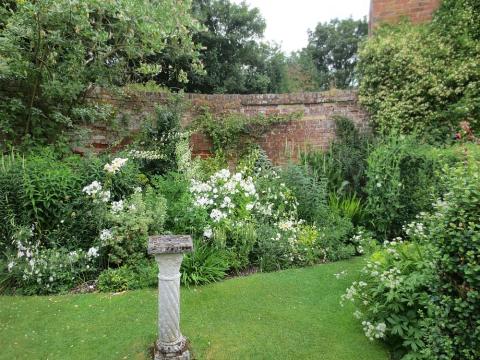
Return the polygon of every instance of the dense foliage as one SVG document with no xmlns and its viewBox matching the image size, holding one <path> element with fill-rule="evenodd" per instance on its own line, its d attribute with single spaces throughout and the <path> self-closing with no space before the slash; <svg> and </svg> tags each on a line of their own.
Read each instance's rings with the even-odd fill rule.
<svg viewBox="0 0 480 360">
<path fill-rule="evenodd" d="M 441 168 L 441 161 L 431 147 L 419 144 L 415 137 L 398 137 L 392 136 L 379 143 L 368 156 L 367 181 L 365 188 L 367 196 L 366 209 L 370 223 L 369 225 L 381 239 L 388 239 L 401 235 L 403 226 L 413 220 L 418 213 L 429 210 L 433 199 L 439 195 L 437 171 Z"/>
<path fill-rule="evenodd" d="M 192 125 L 193 130 L 202 132 L 210 138 L 215 152 L 224 152 L 229 154 L 233 152 L 241 152 L 252 145 L 253 141 L 259 139 L 274 125 L 289 122 L 299 118 L 303 115 L 301 111 L 287 114 L 259 114 L 255 116 L 250 116 L 238 113 L 229 112 L 216 116 L 210 112 L 208 108 L 202 108 L 200 113 L 195 119 Z"/>
<path fill-rule="evenodd" d="M 360 43 L 366 38 L 368 31 L 368 25 L 366 19 L 356 20 L 351 18 L 343 20 L 335 19 L 327 23 L 319 23 L 314 30 L 309 32 L 309 41 L 303 55 L 311 59 L 317 71 L 316 75 L 317 81 L 318 89 L 328 89 L 332 87 L 343 89 L 354 87 L 357 83 L 355 72 L 355 67 L 357 63 L 357 54 Z"/>
<path fill-rule="evenodd" d="M 416 26 L 406 23 L 396 26 L 387 26 L 378 30 L 375 35 L 366 42 L 359 54 L 360 58 L 358 69 L 360 77 L 360 101 L 372 113 L 372 122 L 380 133 L 398 132 L 405 134 L 416 132 L 429 141 L 445 143 L 451 141 L 461 121 L 468 121 L 474 130 L 479 130 L 480 110 L 479 106 L 480 92 L 479 14 L 478 2 L 467 0 L 447 0 L 442 2 L 442 6 L 432 23 Z"/>
<path fill-rule="evenodd" d="M 88 1 L 44 0 L 30 1 L 3 2 L 0 6 L 0 92 L 2 99 L 0 106 L 0 136 L 3 146 L 22 141 L 49 141 L 58 140 L 66 129 L 70 129 L 74 124 L 104 120 L 109 117 L 111 111 L 105 107 L 86 106 L 83 100 L 87 92 L 94 86 L 123 85 L 134 71 L 149 74 L 161 71 L 159 67 L 143 66 L 144 57 L 165 51 L 167 41 L 176 42 L 178 52 L 189 53 L 194 59 L 195 49 L 191 39 L 189 29 L 195 26 L 190 13 L 190 1 L 164 1 L 160 2 L 133 0 L 126 0 L 111 2 Z"/>
<path fill-rule="evenodd" d="M 429 213 L 422 212 L 411 223 L 404 225 L 404 236 L 395 238 L 374 253 L 362 272 L 361 281 L 357 281 L 347 291 L 343 299 L 357 302 L 360 308 L 356 315 L 362 322 L 366 335 L 371 338 L 384 338 L 393 347 L 395 358 L 410 359 L 476 359 L 480 354 L 479 333 L 479 278 L 480 272 L 478 239 L 480 233 L 478 221 L 479 197 L 479 160 L 467 151 L 467 155 L 458 163 L 444 170 L 441 181 L 447 190 L 433 205 Z"/>
<path fill-rule="evenodd" d="M 285 57 L 279 48 L 262 41 L 266 24 L 257 8 L 251 8 L 244 3 L 237 4 L 227 0 L 193 0 L 192 16 L 203 26 L 192 33 L 193 42 L 199 46 L 199 63 L 189 60 L 190 53 L 175 51 L 169 51 L 159 56 L 150 57 L 149 61 L 167 70 L 158 74 L 155 78 L 158 83 L 176 89 L 182 89 L 188 92 L 211 93 L 254 93 L 279 92 L 283 90 Z"/>
</svg>

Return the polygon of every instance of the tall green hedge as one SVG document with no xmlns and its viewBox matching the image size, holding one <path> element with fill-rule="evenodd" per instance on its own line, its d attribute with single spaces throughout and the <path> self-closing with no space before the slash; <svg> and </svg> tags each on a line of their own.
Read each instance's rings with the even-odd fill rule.
<svg viewBox="0 0 480 360">
<path fill-rule="evenodd" d="M 408 23 L 380 28 L 377 33 L 365 43 L 359 54 L 360 102 L 371 112 L 373 124 L 380 133 L 386 134 L 396 131 L 405 134 L 416 132 L 430 142 L 448 142 L 457 130 L 461 121 L 468 121 L 474 130 L 480 130 L 480 22 L 478 1 L 470 0 L 445 0 L 431 23 L 414 26 Z"/>
</svg>

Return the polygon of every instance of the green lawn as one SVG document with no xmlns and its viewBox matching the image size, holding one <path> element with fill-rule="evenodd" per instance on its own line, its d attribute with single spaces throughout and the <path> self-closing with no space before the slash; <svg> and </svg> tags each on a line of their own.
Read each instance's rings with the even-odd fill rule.
<svg viewBox="0 0 480 360">
<path fill-rule="evenodd" d="M 339 306 L 339 298 L 361 267 L 361 259 L 350 261 L 233 279 L 208 286 L 182 290 L 182 331 L 190 340 L 193 354 L 195 359 L 281 359 L 384 360 L 388 358 L 387 352 L 380 344 L 371 342 L 363 335 L 361 327 L 352 316 L 353 309 L 350 305 L 343 308 Z M 153 289 L 113 295 L 109 294 L 97 294 L 39 297 L 0 297 L 0 359 L 147 359 L 149 347 L 156 337 L 156 293 Z M 333 275 L 343 270 L 347 270 L 347 276 L 337 280 Z"/>
</svg>

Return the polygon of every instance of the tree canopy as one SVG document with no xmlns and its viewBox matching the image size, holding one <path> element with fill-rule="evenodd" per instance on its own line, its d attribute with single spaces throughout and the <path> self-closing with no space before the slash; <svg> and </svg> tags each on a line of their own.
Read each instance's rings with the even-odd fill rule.
<svg viewBox="0 0 480 360">
<path fill-rule="evenodd" d="M 177 44 L 178 50 L 189 54 L 190 59 L 195 59 L 195 49 L 189 31 L 197 26 L 190 13 L 190 1 L 168 0 L 164 1 L 138 0 L 101 1 L 91 0 L 48 0 L 36 1 L 18 0 L 3 2 L 0 6 L 0 89 L 2 97 L 0 105 L 0 137 L 4 139 L 47 138 L 56 137 L 61 129 L 67 128 L 76 122 L 101 117 L 99 113 L 94 113 L 82 106 L 82 98 L 89 89 L 96 85 L 120 85 L 126 83 L 133 72 L 140 71 L 144 73 L 160 72 L 161 68 L 143 66 L 143 59 L 166 49 L 167 42 Z"/>
</svg>

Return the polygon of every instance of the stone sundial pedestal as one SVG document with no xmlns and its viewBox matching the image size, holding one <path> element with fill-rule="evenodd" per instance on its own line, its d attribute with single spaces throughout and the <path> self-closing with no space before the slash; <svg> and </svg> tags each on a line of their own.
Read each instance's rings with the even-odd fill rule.
<svg viewBox="0 0 480 360">
<path fill-rule="evenodd" d="M 159 268 L 158 281 L 158 338 L 155 344 L 154 360 L 172 359 L 177 360 L 190 360 L 190 354 L 187 348 L 186 338 L 180 333 L 180 267 L 185 253 L 193 250 L 193 244 L 190 236 L 163 235 L 165 236 L 150 236 L 148 246 L 148 253 L 154 255 Z"/>
</svg>

